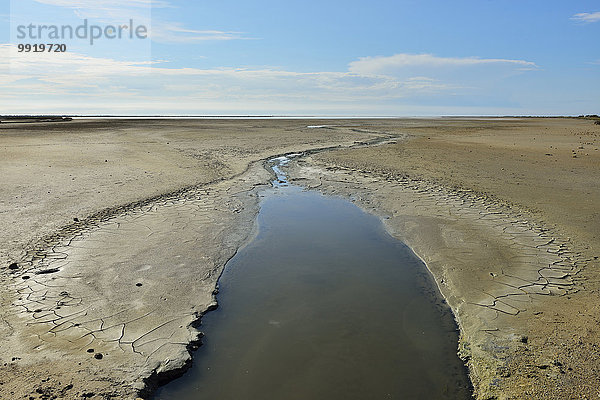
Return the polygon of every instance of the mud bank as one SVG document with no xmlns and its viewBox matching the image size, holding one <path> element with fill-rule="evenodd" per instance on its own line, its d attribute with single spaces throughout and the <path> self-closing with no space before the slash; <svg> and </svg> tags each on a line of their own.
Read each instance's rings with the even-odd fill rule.
<svg viewBox="0 0 600 400">
<path fill-rule="evenodd" d="M 10 350 L 15 356 L 14 372 L 26 374 L 47 367 L 49 376 L 63 375 L 72 378 L 64 385 L 73 384 L 73 378 L 101 380 L 86 386 L 86 392 L 106 396 L 128 397 L 145 396 L 161 381 L 175 377 L 188 367 L 190 362 L 189 350 L 198 344 L 200 333 L 193 326 L 205 311 L 215 307 L 213 292 L 222 267 L 246 239 L 252 228 L 257 210 L 257 199 L 253 187 L 268 179 L 268 174 L 258 164 L 236 180 L 204 187 L 181 196 L 135 208 L 68 237 L 58 237 L 50 247 L 23 258 L 12 272 L 13 283 L 8 287 L 18 294 L 13 304 L 14 314 L 9 316 L 10 325 L 18 329 L 8 338 Z M 10 390 L 11 382 L 6 382 L 2 389 Z"/>
<path fill-rule="evenodd" d="M 573 390 L 593 394 L 598 390 L 593 381 L 577 388 L 566 386 L 574 376 L 574 369 L 580 367 L 575 360 L 559 357 L 539 341 L 539 326 L 569 306 L 570 299 L 584 287 L 580 271 L 594 260 L 576 251 L 571 243 L 534 219 L 531 215 L 515 206 L 472 191 L 458 190 L 424 180 L 348 168 L 307 157 L 293 164 L 291 175 L 294 181 L 323 193 L 348 198 L 364 209 L 381 217 L 389 232 L 409 245 L 427 265 L 443 295 L 452 309 L 460 329 L 459 354 L 468 366 L 477 399 L 515 399 L 532 395 L 536 398 L 558 398 Z M 546 397 L 549 392 L 557 397 Z"/>
<path fill-rule="evenodd" d="M 219 309 L 202 317 L 203 345 L 194 356 L 194 364 L 184 377 L 159 389 L 154 399 L 242 398 L 253 399 L 295 398 L 361 399 L 373 397 L 447 399 L 469 399 L 471 392 L 465 366 L 457 356 L 458 330 L 451 311 L 438 292 L 426 268 L 405 245 L 388 234 L 379 219 L 363 211 L 347 200 L 323 195 L 289 183 L 286 173 L 292 154 L 268 161 L 275 175 L 272 189 L 261 191 L 260 211 L 257 217 L 257 235 L 229 261 L 219 282 Z"/>
<path fill-rule="evenodd" d="M 252 232 L 257 209 L 256 188 L 270 179 L 260 160 L 290 151 L 345 145 L 373 137 L 354 133 L 311 134 L 304 123 L 244 121 L 229 122 L 191 121 L 88 121 L 62 125 L 2 126 L 3 168 L 14 174 L 2 183 L 2 245 L 0 345 L 0 398 L 44 397 L 77 398 L 133 398 L 147 395 L 156 384 L 180 374 L 190 364 L 190 351 L 197 347 L 200 334 L 194 325 L 203 313 L 215 306 L 213 292 L 222 268 Z M 284 129 L 293 129 L 295 135 L 279 135 Z"/>
</svg>

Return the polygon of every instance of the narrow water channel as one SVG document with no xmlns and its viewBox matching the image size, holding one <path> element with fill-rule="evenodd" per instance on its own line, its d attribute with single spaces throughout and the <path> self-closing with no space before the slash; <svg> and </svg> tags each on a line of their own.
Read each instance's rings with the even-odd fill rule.
<svg viewBox="0 0 600 400">
<path fill-rule="evenodd" d="M 258 218 L 259 234 L 230 261 L 220 279 L 219 308 L 203 317 L 204 344 L 194 355 L 194 365 L 183 377 L 159 389 L 155 399 L 329 399 L 470 399 L 470 387 L 465 367 L 456 355 L 458 336 L 452 314 L 442 301 L 424 265 L 405 245 L 391 237 L 384 229 L 379 219 L 366 213 L 347 200 L 323 196 L 286 183 L 281 168 L 274 166 L 278 176 L 273 189 L 265 192 Z M 279 166 L 286 163 L 286 159 L 277 159 Z"/>
</svg>

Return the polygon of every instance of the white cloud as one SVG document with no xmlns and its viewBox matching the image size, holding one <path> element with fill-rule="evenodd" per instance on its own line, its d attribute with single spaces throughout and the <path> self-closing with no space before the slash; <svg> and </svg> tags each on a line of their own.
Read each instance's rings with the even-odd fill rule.
<svg viewBox="0 0 600 400">
<path fill-rule="evenodd" d="M 420 68 L 424 67 L 431 68 L 467 67 L 472 66 L 499 65 L 504 65 L 516 67 L 520 69 L 536 69 L 537 65 L 532 62 L 523 60 L 503 59 L 491 59 L 472 57 L 463 58 L 443 57 L 438 57 L 431 54 L 397 54 L 392 56 L 362 57 L 358 60 L 350 63 L 349 71 L 357 73 L 368 73 L 372 74 L 387 73 L 391 71 L 406 68 Z"/>
<path fill-rule="evenodd" d="M 44 53 L 32 54 L 18 53 L 13 45 L 0 45 L 0 107 L 8 112 L 26 112 L 99 113 L 139 112 L 144 113 L 204 113 L 211 109 L 216 113 L 308 113 L 315 109 L 330 114 L 353 110 L 391 112 L 397 103 L 409 104 L 413 102 L 439 104 L 443 100 L 456 105 L 455 97 L 477 90 L 477 82 L 472 80 L 470 72 L 467 77 L 441 77 L 427 74 L 422 67 L 419 72 L 405 76 L 381 73 L 377 68 L 356 68 L 364 59 L 351 63 L 346 70 L 334 71 L 301 72 L 267 67 L 253 68 L 209 68 L 171 67 L 167 61 L 140 62 L 88 56 L 70 51 L 62 54 Z M 486 73 L 482 80 L 492 75 L 485 67 Z M 13 73 L 2 74 L 8 67 Z"/>
<path fill-rule="evenodd" d="M 593 12 L 591 13 L 579 13 L 572 16 L 571 19 L 580 22 L 587 23 L 591 23 L 600 21 L 600 12 Z"/>
<path fill-rule="evenodd" d="M 151 17 L 152 8 L 163 8 L 170 7 L 168 2 L 160 0 L 130 0 L 126 1 L 112 0 L 33 0 L 34 2 L 69 9 L 80 18 L 85 19 L 96 19 L 106 22 L 121 22 L 125 19 L 132 18 L 138 22 L 149 25 Z"/>
<path fill-rule="evenodd" d="M 214 40 L 231 40 L 248 39 L 239 32 L 212 30 L 196 30 L 183 27 L 180 23 L 164 22 L 154 20 L 151 31 L 150 37 L 154 40 L 171 43 L 187 43 Z"/>
<path fill-rule="evenodd" d="M 132 110 L 142 108 L 144 104 L 156 111 L 163 107 L 182 110 L 215 108 L 218 104 L 221 110 L 240 110 L 252 107 L 265 111 L 286 109 L 288 113 L 298 107 L 338 107 L 362 104 L 375 108 L 377 104 L 411 97 L 444 93 L 450 93 L 459 87 L 427 77 L 419 76 L 403 79 L 379 75 L 359 74 L 347 71 L 300 72 L 270 68 L 247 69 L 243 68 L 169 68 L 167 62 L 132 62 L 93 57 L 69 52 L 57 56 L 50 53 L 28 54 L 18 53 L 12 45 L 0 45 L 0 72 L 10 66 L 15 75 L 0 73 L 0 83 L 3 89 L 0 95 L 1 108 L 18 112 L 14 107 L 25 99 L 31 99 L 30 108 L 43 108 L 48 104 L 69 103 L 73 109 L 86 105 L 89 113 L 112 104 Z"/>
<path fill-rule="evenodd" d="M 145 25 L 149 30 L 149 36 L 152 40 L 169 43 L 184 43 L 214 40 L 218 41 L 229 40 L 246 39 L 241 32 L 236 32 L 221 30 L 204 30 L 190 29 L 177 22 L 162 20 L 158 15 L 152 15 L 152 9 L 169 8 L 174 7 L 167 1 L 161 0 L 41 0 L 34 0 L 35 2 L 69 9 L 78 17 L 82 19 L 95 19 L 105 23 L 120 24 L 132 19 L 139 25 Z"/>
<path fill-rule="evenodd" d="M 64 7 L 75 9 L 85 9 L 94 10 L 113 9 L 115 8 L 120 9 L 142 7 L 169 7 L 170 5 L 167 1 L 155 0 L 129 0 L 125 1 L 121 0 L 33 0 L 39 3 Z"/>
</svg>

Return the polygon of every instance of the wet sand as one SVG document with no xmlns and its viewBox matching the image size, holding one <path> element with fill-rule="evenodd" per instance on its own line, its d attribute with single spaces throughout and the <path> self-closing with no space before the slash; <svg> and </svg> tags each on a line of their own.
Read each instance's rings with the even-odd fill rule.
<svg viewBox="0 0 600 400">
<path fill-rule="evenodd" d="M 391 233 L 406 242 L 428 265 L 461 326 L 460 352 L 469 365 L 478 398 L 597 398 L 599 359 L 598 286 L 600 176 L 600 128 L 591 121 L 568 119 L 439 119 L 435 120 L 398 120 L 76 121 L 57 124 L 0 124 L 0 163 L 3 174 L 0 193 L 1 292 L 0 398 L 52 395 L 67 398 L 143 397 L 154 384 L 180 373 L 187 365 L 199 335 L 192 323 L 214 303 L 212 292 L 224 264 L 251 235 L 257 210 L 256 189 L 271 179 L 261 161 L 276 155 L 388 139 L 398 143 L 313 153 L 299 160 L 291 175 L 322 191 L 350 197 L 362 207 L 382 217 Z"/>
</svg>

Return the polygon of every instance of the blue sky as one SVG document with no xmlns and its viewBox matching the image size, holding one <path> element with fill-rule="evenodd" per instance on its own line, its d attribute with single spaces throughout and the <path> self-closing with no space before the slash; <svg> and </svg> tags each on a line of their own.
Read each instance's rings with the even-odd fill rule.
<svg viewBox="0 0 600 400">
<path fill-rule="evenodd" d="M 433 115 L 571 115 L 600 113 L 600 3 L 596 1 L 515 1 L 511 0 L 443 1 L 284 1 L 262 0 L 247 1 L 135 0 L 0 0 L 0 113 L 123 114 L 278 115 L 428 116 Z M 79 25 L 85 19 L 102 27 L 126 23 L 131 19 L 150 28 L 150 36 L 143 40 L 98 40 L 92 47 L 84 40 L 44 40 L 68 44 L 66 54 L 18 53 L 15 45 L 40 41 L 16 38 L 18 24 Z"/>
</svg>

